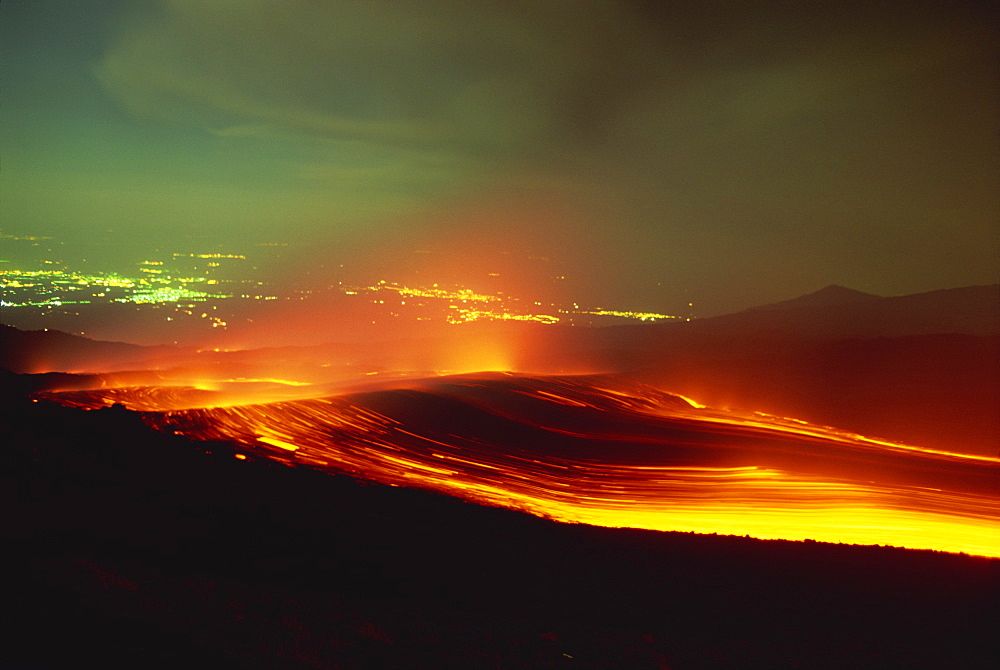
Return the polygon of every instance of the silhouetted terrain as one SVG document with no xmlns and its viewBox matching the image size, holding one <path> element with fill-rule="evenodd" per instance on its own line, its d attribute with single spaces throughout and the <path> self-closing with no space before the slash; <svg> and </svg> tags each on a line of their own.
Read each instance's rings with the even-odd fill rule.
<svg viewBox="0 0 1000 670">
<path fill-rule="evenodd" d="M 134 413 L 118 408 L 83 411 L 13 398 L 3 412 L 5 490 L 11 493 L 3 544 L 14 549 L 15 566 L 6 573 L 16 608 L 11 640 L 0 654 L 13 667 L 59 667 L 67 656 L 110 667 L 387 668 L 466 668 L 991 667 L 997 651 L 995 637 L 1000 561 L 929 552 L 571 526 L 406 489 L 378 486 L 253 459 L 240 461 L 224 443 L 196 443 L 150 432 Z"/>
<path fill-rule="evenodd" d="M 894 297 L 880 297 L 837 286 L 829 286 L 816 292 L 790 300 L 753 308 L 736 313 L 697 321 L 695 330 L 708 333 L 714 329 L 728 329 L 748 335 L 777 331 L 821 338 L 869 338 L 951 333 L 978 335 L 997 334 L 1000 330 L 1000 285 L 984 285 L 934 291 Z"/>
<path fill-rule="evenodd" d="M 160 361 L 175 360 L 183 356 L 191 356 L 193 352 L 170 346 L 143 346 L 119 342 L 98 341 L 54 330 L 23 331 L 8 325 L 0 324 L 0 368 L 19 373 L 48 372 L 89 372 L 137 369 L 146 369 Z"/>
<path fill-rule="evenodd" d="M 825 287 L 815 292 L 791 299 L 750 308 L 744 311 L 769 311 L 807 307 L 836 307 L 858 303 L 882 300 L 882 297 L 835 284 Z"/>
</svg>

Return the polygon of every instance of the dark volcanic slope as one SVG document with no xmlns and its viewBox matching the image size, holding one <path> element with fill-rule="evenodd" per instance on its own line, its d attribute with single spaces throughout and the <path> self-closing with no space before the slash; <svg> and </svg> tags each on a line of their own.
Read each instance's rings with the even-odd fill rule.
<svg viewBox="0 0 1000 670">
<path fill-rule="evenodd" d="M 233 459 L 231 446 L 151 433 L 132 412 L 110 409 L 86 412 L 40 403 L 9 404 L 0 415 L 4 432 L 2 480 L 9 497 L 3 540 L 14 560 L 4 592 L 17 610 L 0 657 L 10 667 L 65 667 L 67 657 L 109 667 L 316 668 L 783 668 L 990 668 L 995 659 L 999 561 L 925 552 L 618 530 L 566 525 L 404 489 L 357 484 L 347 479 L 261 461 Z"/>
<path fill-rule="evenodd" d="M 989 555 L 1000 555 L 995 491 L 1000 479 L 999 462 L 884 443 L 826 428 L 758 414 L 735 414 L 694 407 L 682 398 L 610 376 L 532 376 L 495 373 L 409 381 L 406 388 L 268 403 L 214 406 L 212 396 L 178 394 L 176 388 L 111 389 L 50 395 L 61 403 L 94 408 L 119 403 L 142 411 L 145 422 L 162 431 L 207 440 L 232 440 L 250 454 L 395 485 L 428 488 L 477 502 L 511 507 L 562 520 L 661 530 L 693 530 L 770 538 L 805 539 L 939 549 Z M 186 397 L 198 404 L 179 410 L 176 403 Z"/>
</svg>

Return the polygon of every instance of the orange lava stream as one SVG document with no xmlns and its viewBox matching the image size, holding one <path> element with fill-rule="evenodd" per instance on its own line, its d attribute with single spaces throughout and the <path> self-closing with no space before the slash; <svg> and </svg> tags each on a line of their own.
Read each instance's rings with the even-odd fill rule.
<svg viewBox="0 0 1000 670">
<path fill-rule="evenodd" d="M 219 439 L 237 442 L 250 454 L 395 485 L 430 489 L 481 503 L 512 508 L 559 520 L 605 526 L 742 535 L 761 538 L 887 545 L 1000 557 L 999 460 L 901 445 L 783 418 L 715 411 L 651 388 L 602 377 L 527 377 L 496 375 L 412 382 L 410 387 L 342 396 L 246 405 L 143 412 L 144 420 L 154 428 L 204 440 Z M 148 409 L 148 394 L 138 403 Z"/>
</svg>

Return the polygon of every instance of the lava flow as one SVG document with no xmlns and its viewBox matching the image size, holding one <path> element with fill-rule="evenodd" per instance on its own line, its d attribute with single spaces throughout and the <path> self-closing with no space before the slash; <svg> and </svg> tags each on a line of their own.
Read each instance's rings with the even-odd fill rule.
<svg viewBox="0 0 1000 670">
<path fill-rule="evenodd" d="M 226 440 L 240 445 L 240 458 L 259 456 L 388 484 L 429 489 L 485 504 L 509 507 L 557 520 L 606 526 L 907 547 L 1000 557 L 1000 515 L 997 504 L 1000 460 L 907 446 L 774 416 L 713 410 L 653 388 L 607 376 L 542 377 L 497 373 L 426 379 L 365 392 L 254 404 L 210 406 L 211 398 L 167 391 L 115 389 L 50 395 L 63 403 L 92 409 L 120 402 L 139 412 L 150 427 L 200 440 Z M 201 402 L 179 410 L 178 396 Z"/>
</svg>

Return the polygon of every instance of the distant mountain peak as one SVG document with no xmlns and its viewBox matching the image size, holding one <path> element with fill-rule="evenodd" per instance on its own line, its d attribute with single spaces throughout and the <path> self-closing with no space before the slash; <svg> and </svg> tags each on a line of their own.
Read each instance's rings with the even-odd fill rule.
<svg viewBox="0 0 1000 670">
<path fill-rule="evenodd" d="M 752 308 L 749 311 L 781 309 L 803 307 L 835 306 L 881 299 L 881 296 L 860 291 L 836 284 L 831 284 L 811 293 L 791 299 Z"/>
<path fill-rule="evenodd" d="M 874 294 L 864 292 L 837 284 L 830 284 L 821 289 L 812 293 L 802 296 L 796 300 L 821 300 L 847 300 L 851 301 L 860 300 L 867 300 L 882 297 Z"/>
</svg>

